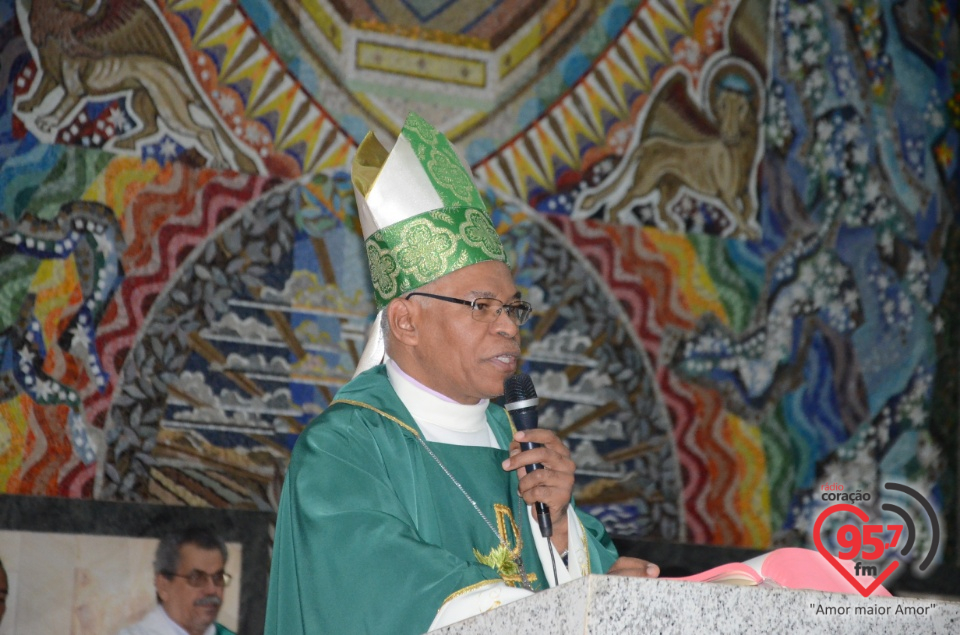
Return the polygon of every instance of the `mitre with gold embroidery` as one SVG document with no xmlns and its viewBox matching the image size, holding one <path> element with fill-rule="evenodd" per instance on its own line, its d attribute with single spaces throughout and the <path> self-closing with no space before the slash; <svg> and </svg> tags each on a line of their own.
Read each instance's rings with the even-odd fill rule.
<svg viewBox="0 0 960 635">
<path fill-rule="evenodd" d="M 382 312 L 390 301 L 443 276 L 470 265 L 489 260 L 506 262 L 506 256 L 489 214 L 469 172 L 446 137 L 417 114 L 410 113 L 392 150 L 388 153 L 372 133 L 368 133 L 358 148 L 353 162 L 352 177 L 378 314 L 357 368 L 357 374 L 383 361 L 384 347 L 380 327 Z"/>
</svg>

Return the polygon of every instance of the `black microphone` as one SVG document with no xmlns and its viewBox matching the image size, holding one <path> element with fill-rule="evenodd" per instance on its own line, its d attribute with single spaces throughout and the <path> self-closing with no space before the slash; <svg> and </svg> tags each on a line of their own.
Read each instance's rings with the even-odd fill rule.
<svg viewBox="0 0 960 635">
<path fill-rule="evenodd" d="M 530 430 L 538 427 L 538 398 L 531 378 L 524 372 L 506 379 L 504 385 L 505 407 L 509 412 L 517 430 Z M 535 504 L 539 526 L 543 537 L 548 538 L 552 536 L 552 524 L 548 507 L 538 500 Z M 524 452 L 541 446 L 531 442 L 523 442 L 519 445 Z M 544 469 L 543 464 L 535 463 L 527 466 L 528 471 Z"/>
</svg>

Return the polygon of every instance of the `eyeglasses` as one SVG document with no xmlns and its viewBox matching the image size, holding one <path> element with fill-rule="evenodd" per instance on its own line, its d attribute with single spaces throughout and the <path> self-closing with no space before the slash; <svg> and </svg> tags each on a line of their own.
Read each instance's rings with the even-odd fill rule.
<svg viewBox="0 0 960 635">
<path fill-rule="evenodd" d="M 180 577 L 185 579 L 190 586 L 198 588 L 206 586 L 208 581 L 212 581 L 213 585 L 217 587 L 225 587 L 229 585 L 232 578 L 230 574 L 220 571 L 210 574 L 206 572 L 196 569 L 187 574 L 181 574 L 166 572 L 163 574 L 168 577 Z"/>
<path fill-rule="evenodd" d="M 422 296 L 472 307 L 471 316 L 478 321 L 488 323 L 496 321 L 503 312 L 518 326 L 522 325 L 531 317 L 532 307 L 527 301 L 516 301 L 506 304 L 495 298 L 477 298 L 471 301 L 451 297 L 419 292 L 414 292 L 407 295 L 404 299 L 409 299 L 414 296 Z"/>
</svg>

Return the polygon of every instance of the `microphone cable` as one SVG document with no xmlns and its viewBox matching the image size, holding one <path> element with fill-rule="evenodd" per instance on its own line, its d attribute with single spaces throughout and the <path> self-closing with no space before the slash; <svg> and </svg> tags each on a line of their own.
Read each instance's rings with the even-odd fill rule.
<svg viewBox="0 0 960 635">
<path fill-rule="evenodd" d="M 554 554 L 555 549 L 550 540 L 548 538 L 548 547 L 550 552 L 550 556 L 555 580 L 555 586 L 559 586 L 558 574 L 556 562 Z"/>
</svg>

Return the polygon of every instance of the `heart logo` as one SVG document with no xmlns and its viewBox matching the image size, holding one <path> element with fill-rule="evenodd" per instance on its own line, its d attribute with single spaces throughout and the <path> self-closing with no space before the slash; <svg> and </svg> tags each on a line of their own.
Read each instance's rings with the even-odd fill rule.
<svg viewBox="0 0 960 635">
<path fill-rule="evenodd" d="M 824 510 L 818 517 L 815 523 L 813 534 L 815 545 L 820 554 L 846 579 L 858 590 L 863 597 L 867 597 L 891 574 L 898 568 L 899 562 L 895 560 L 889 563 L 887 567 L 866 587 L 832 554 L 828 552 L 822 543 L 821 536 L 821 529 L 825 519 L 834 513 L 844 511 L 854 514 L 864 523 L 869 522 L 869 516 L 862 510 L 850 504 L 835 504 Z"/>
</svg>

